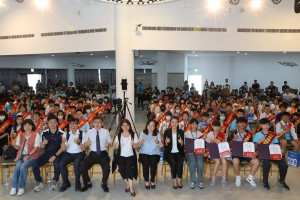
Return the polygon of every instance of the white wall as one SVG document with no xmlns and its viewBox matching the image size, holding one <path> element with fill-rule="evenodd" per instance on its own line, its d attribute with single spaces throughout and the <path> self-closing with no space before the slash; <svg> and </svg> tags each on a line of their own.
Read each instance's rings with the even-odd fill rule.
<svg viewBox="0 0 300 200">
<path fill-rule="evenodd" d="M 271 0 L 264 0 L 264 7 L 254 12 L 249 6 L 250 1 L 242 0 L 237 6 L 229 5 L 228 0 L 224 0 L 223 8 L 216 13 L 209 12 L 206 8 L 205 0 L 179 0 L 171 3 L 154 5 L 136 6 L 131 6 L 131 24 L 129 28 L 131 32 L 131 48 L 139 50 L 191 50 L 216 51 L 300 51 L 300 40 L 299 33 L 237 33 L 236 28 L 289 28 L 300 29 L 300 15 L 293 12 L 293 0 L 284 0 L 278 5 L 272 4 Z M 0 8 L 0 35 L 35 34 L 36 38 L 0 40 L 0 55 L 34 54 L 47 53 L 96 51 L 114 50 L 114 21 L 115 13 L 114 4 L 97 2 L 93 0 L 51 0 L 49 9 L 39 10 L 33 5 L 33 1 L 27 0 L 20 4 L 13 0 L 6 0 L 4 6 Z M 221 27 L 228 28 L 228 32 L 224 33 L 200 32 L 148 31 L 141 31 L 137 34 L 135 29 L 137 23 L 146 26 L 204 27 Z M 102 33 L 49 37 L 41 37 L 39 33 L 49 32 L 88 29 L 91 28 L 107 28 L 107 32 Z M 245 11 L 240 12 L 241 8 Z"/>
<path fill-rule="evenodd" d="M 287 80 L 290 87 L 300 89 L 300 81 L 299 77 L 300 71 L 300 66 L 290 67 L 280 65 L 278 62 L 286 62 L 284 61 L 294 62 L 300 65 L 300 58 L 299 54 L 291 53 L 286 54 L 280 53 L 249 53 L 248 55 L 240 54 L 235 54 L 224 56 L 220 55 L 210 56 L 191 56 L 188 57 L 188 62 L 189 74 L 202 74 L 202 85 L 207 78 L 209 83 L 214 80 L 215 85 L 224 84 L 225 82 L 225 78 L 229 78 L 229 82 L 232 89 L 237 89 L 243 85 L 244 81 L 248 81 L 248 86 L 251 86 L 256 78 L 262 88 L 266 88 L 270 83 L 270 81 L 274 81 L 274 83 L 279 89 L 280 92 L 283 81 Z M 194 68 L 198 68 L 198 72 L 195 72 Z"/>
</svg>

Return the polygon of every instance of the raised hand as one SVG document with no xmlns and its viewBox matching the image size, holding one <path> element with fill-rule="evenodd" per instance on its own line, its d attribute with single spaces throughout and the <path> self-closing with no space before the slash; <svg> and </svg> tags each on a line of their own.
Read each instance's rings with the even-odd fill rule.
<svg viewBox="0 0 300 200">
<path fill-rule="evenodd" d="M 153 139 L 156 144 L 158 141 L 158 136 L 155 136 L 157 137 L 153 137 L 155 138 Z"/>
<path fill-rule="evenodd" d="M 43 142 L 41 142 L 45 145 L 49 144 L 48 143 L 48 141 L 44 136 L 43 138 Z"/>
<path fill-rule="evenodd" d="M 239 138 L 238 134 L 234 134 L 234 135 L 233 139 L 236 140 Z"/>
<path fill-rule="evenodd" d="M 85 144 L 88 146 L 92 145 L 91 144 L 91 141 L 89 137 L 88 138 L 88 139 Z"/>
<path fill-rule="evenodd" d="M 144 134 L 143 138 L 144 143 L 147 139 L 145 135 Z"/>
<path fill-rule="evenodd" d="M 183 144 L 183 141 L 181 137 L 179 137 L 178 142 L 181 144 Z"/>
</svg>

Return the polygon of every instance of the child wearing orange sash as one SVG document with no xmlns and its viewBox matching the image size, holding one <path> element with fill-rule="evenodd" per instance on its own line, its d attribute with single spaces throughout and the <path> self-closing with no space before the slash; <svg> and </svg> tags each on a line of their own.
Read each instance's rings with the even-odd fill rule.
<svg viewBox="0 0 300 200">
<path fill-rule="evenodd" d="M 221 164 L 222 162 L 222 184 L 224 187 L 227 186 L 226 174 L 227 170 L 227 159 L 225 158 L 216 158 L 212 160 L 215 162 L 212 179 L 210 185 L 212 186 L 216 186 L 216 177 L 219 167 Z M 212 123 L 212 125 L 213 131 L 209 132 L 206 138 L 206 142 L 209 143 L 214 143 L 218 144 L 223 142 L 217 139 L 216 138 L 220 131 L 221 127 L 220 121 L 216 120 L 215 119 Z"/>
<path fill-rule="evenodd" d="M 285 183 L 286 173 L 287 175 L 288 166 L 286 162 L 284 157 L 283 156 L 281 160 L 262 160 L 263 176 L 263 185 L 264 189 L 269 190 L 270 190 L 270 187 L 268 181 L 269 174 L 271 167 L 271 162 L 273 162 L 278 166 L 280 177 L 278 185 L 283 187 L 286 190 L 290 190 L 289 186 Z M 259 144 L 278 144 L 279 142 L 277 138 L 278 137 L 271 137 L 271 139 L 267 139 L 272 132 L 269 131 L 270 124 L 270 120 L 266 118 L 264 118 L 260 120 L 260 124 L 262 128 L 262 131 L 257 133 L 254 138 L 253 142 Z"/>
<path fill-rule="evenodd" d="M 276 131 L 278 139 L 280 143 L 280 145 L 283 151 L 283 156 L 285 156 L 287 143 L 288 144 L 292 144 L 294 153 L 299 151 L 299 143 L 298 138 L 293 125 L 290 121 L 290 114 L 287 112 L 283 112 L 281 118 L 282 120 L 276 124 Z"/>
<path fill-rule="evenodd" d="M 9 119 L 8 121 L 8 116 L 5 111 L 0 111 L 0 160 L 3 153 L 3 146 L 8 144 L 8 138 L 11 131 L 11 125 Z"/>
</svg>

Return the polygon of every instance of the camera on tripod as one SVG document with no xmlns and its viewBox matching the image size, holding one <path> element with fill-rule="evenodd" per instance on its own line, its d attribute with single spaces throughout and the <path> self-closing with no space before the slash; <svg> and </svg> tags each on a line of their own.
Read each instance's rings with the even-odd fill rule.
<svg viewBox="0 0 300 200">
<path fill-rule="evenodd" d="M 123 109 L 122 108 L 122 100 L 123 99 L 119 98 L 115 100 L 116 106 L 118 109 L 119 110 Z"/>
</svg>

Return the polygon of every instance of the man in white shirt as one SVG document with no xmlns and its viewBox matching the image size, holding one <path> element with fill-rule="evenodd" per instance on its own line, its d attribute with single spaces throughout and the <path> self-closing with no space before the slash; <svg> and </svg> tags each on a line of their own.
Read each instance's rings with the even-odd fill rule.
<svg viewBox="0 0 300 200">
<path fill-rule="evenodd" d="M 59 191 L 62 192 L 64 191 L 71 186 L 68 176 L 67 165 L 71 163 L 72 162 L 74 163 L 75 173 L 75 181 L 76 179 L 75 191 L 81 191 L 80 174 L 80 165 L 83 160 L 85 156 L 85 154 L 86 146 L 82 143 L 83 137 L 85 137 L 82 131 L 78 130 L 78 125 L 79 121 L 77 118 L 71 117 L 69 120 L 69 125 L 70 129 L 71 130 L 66 133 L 63 134 L 62 143 L 62 148 L 65 153 L 63 155 L 61 159 L 59 164 L 61 175 L 63 180 L 63 184 Z"/>
<path fill-rule="evenodd" d="M 87 131 L 86 136 L 83 142 L 87 148 L 88 146 L 91 151 L 89 155 L 83 162 L 81 166 L 81 171 L 84 187 L 80 190 L 83 192 L 87 191 L 88 189 L 92 187 L 92 182 L 91 184 L 90 179 L 88 171 L 94 164 L 100 164 L 102 169 L 103 175 L 102 180 L 102 184 L 101 186 L 104 192 L 109 192 L 109 189 L 107 185 L 107 181 L 109 176 L 110 170 L 110 158 L 108 155 L 107 150 L 112 143 L 110 135 L 108 130 L 102 128 L 103 124 L 103 120 L 100 116 L 96 116 L 93 122 L 94 128 Z"/>
<path fill-rule="evenodd" d="M 282 119 L 281 121 L 277 123 L 276 128 L 277 137 L 279 137 L 278 139 L 280 143 L 281 148 L 283 152 L 283 155 L 285 155 L 286 151 L 286 147 L 288 143 L 293 145 L 293 150 L 294 152 L 298 152 L 299 150 L 299 145 L 298 138 L 293 125 L 290 121 L 290 114 L 287 112 L 283 112 L 281 118 Z"/>
</svg>

